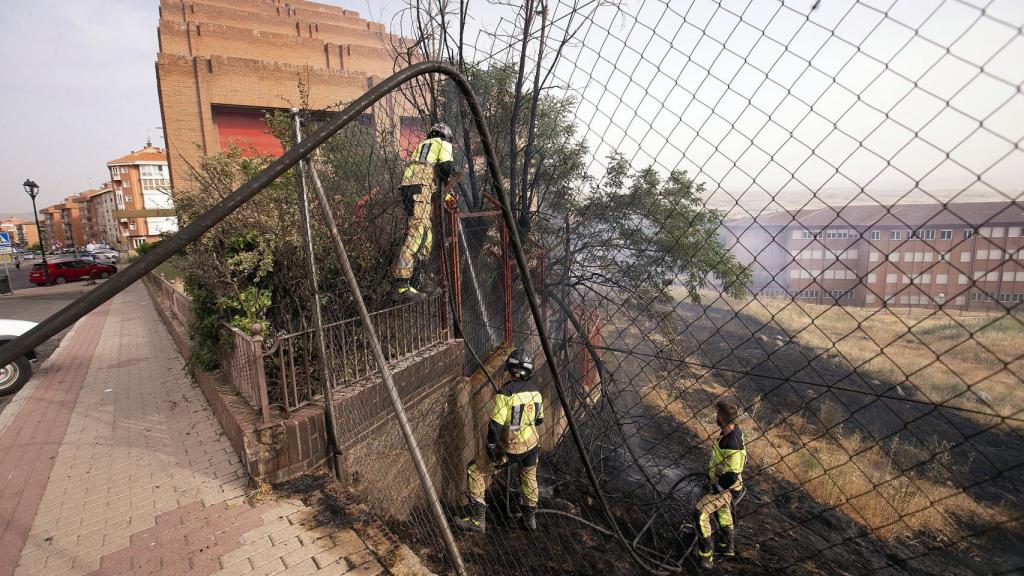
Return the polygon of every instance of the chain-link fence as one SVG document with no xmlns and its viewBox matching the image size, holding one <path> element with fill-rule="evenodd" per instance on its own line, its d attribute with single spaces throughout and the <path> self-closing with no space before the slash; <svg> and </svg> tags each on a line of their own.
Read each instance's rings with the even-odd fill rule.
<svg viewBox="0 0 1024 576">
<path fill-rule="evenodd" d="M 1024 255 L 1022 193 L 1024 10 L 1016 1 L 910 0 L 549 2 L 529 0 L 521 4 L 415 4 L 395 22 L 411 40 L 395 47 L 396 70 L 423 59 L 448 62 L 476 95 L 471 99 L 451 74 L 415 75 L 302 157 L 301 169 L 262 182 L 279 165 L 237 149 L 207 157 L 174 199 L 185 221 L 197 222 L 238 184 L 261 191 L 188 249 L 193 350 L 215 349 L 228 325 L 267 343 L 265 418 L 311 403 L 327 404 L 339 472 L 353 492 L 435 571 L 480 574 L 673 574 L 696 570 L 694 510 L 708 488 L 708 461 L 721 434 L 715 406 L 722 401 L 737 405 L 747 462 L 731 496 L 738 555 L 716 560 L 729 573 L 1010 573 L 1024 568 L 1021 524 Z M 516 463 L 498 466 L 487 493 L 486 532 L 449 535 L 450 521 L 466 515 L 467 466 L 487 466 L 486 438 L 495 396 L 509 380 L 502 363 L 513 345 L 532 355 L 546 413 L 539 434 L 537 531 L 525 530 L 530 488 Z M 451 126 L 457 207 L 447 206 L 431 159 L 425 181 L 409 166 L 431 157 L 429 126 L 442 121 Z M 290 148 L 340 113 L 320 110 L 270 116 L 270 130 Z M 360 322 L 362 300 L 375 330 Z M 349 271 L 363 296 L 355 299 Z"/>
</svg>

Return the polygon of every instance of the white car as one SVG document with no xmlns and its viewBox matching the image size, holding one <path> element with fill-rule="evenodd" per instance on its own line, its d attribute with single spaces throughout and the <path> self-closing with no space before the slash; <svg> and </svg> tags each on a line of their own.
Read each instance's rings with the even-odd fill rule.
<svg viewBox="0 0 1024 576">
<path fill-rule="evenodd" d="M 26 355 L 5 366 L 0 367 L 0 396 L 12 394 L 21 389 L 31 376 L 32 372 L 32 361 L 37 357 L 33 350 Z M 0 319 L 0 347 L 36 326 L 35 322 L 15 320 Z"/>
<path fill-rule="evenodd" d="M 118 260 L 117 255 L 103 252 L 96 252 L 92 253 L 83 253 L 80 255 L 80 259 L 91 260 L 101 264 L 116 265 Z"/>
</svg>

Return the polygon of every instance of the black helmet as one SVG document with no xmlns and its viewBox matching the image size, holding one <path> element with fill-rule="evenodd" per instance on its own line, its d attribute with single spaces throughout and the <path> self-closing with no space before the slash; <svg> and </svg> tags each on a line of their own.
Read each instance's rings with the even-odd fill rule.
<svg viewBox="0 0 1024 576">
<path fill-rule="evenodd" d="M 532 375 L 534 366 L 532 359 L 528 358 L 525 352 L 520 349 L 516 349 L 508 356 L 506 363 L 506 369 L 515 377 L 523 379 L 529 379 Z"/>
<path fill-rule="evenodd" d="M 427 133 L 428 138 L 439 137 L 449 142 L 453 142 L 453 133 L 450 127 L 446 123 L 440 122 L 431 127 L 430 131 Z"/>
</svg>

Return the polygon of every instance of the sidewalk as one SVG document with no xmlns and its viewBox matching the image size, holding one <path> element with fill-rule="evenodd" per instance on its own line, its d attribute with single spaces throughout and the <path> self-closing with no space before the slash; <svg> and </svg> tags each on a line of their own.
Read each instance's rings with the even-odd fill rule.
<svg viewBox="0 0 1024 576">
<path fill-rule="evenodd" d="M 0 576 L 23 575 L 261 574 L 345 574 L 370 576 L 385 572 L 354 531 L 314 527 L 311 523 L 312 511 L 296 500 L 272 500 L 253 507 L 244 501 L 248 478 L 201 394 L 183 371 L 183 363 L 142 285 L 136 284 L 77 323 L 45 368 L 22 392 L 16 410 L 0 433 Z"/>
</svg>

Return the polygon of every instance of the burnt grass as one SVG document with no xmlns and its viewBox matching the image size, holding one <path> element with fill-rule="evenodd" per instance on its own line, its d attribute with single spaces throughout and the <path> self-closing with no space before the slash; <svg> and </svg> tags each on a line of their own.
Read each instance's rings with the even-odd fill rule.
<svg viewBox="0 0 1024 576">
<path fill-rule="evenodd" d="M 960 541 L 940 540 L 921 533 L 880 539 L 841 510 L 825 506 L 794 483 L 762 469 L 751 458 L 745 475 L 748 497 L 736 507 L 737 558 L 717 560 L 715 573 L 744 575 L 929 574 L 946 576 L 1008 572 L 1024 564 L 1024 539 L 1019 525 L 985 526 L 973 518 L 953 518 L 963 531 L 981 533 Z M 677 478 L 705 471 L 707 457 L 706 442 L 672 416 L 647 404 L 632 378 L 649 365 L 631 367 L 619 363 L 598 404 L 577 414 L 586 449 L 620 530 L 631 541 L 655 513 L 657 518 L 640 543 L 671 562 L 680 559 L 693 534 L 679 526 L 689 523 L 688 500 L 666 501 L 660 496 Z M 730 368 L 730 356 L 738 354 L 763 361 L 743 376 L 706 370 L 701 378 L 713 379 L 742 402 L 762 395 L 764 411 L 757 416 L 769 419 L 812 410 L 823 388 L 835 383 L 872 392 L 896 383 L 871 382 L 827 354 L 801 347 L 779 330 L 766 328 L 760 321 L 710 308 L 680 306 L 679 332 L 694 347 L 687 351 L 706 365 Z M 499 474 L 488 493 L 487 532 L 483 534 L 454 532 L 469 573 L 496 576 L 530 574 L 584 575 L 643 574 L 617 538 L 569 517 L 538 513 L 538 532 L 525 531 L 513 516 L 517 507 L 514 493 L 505 507 L 506 492 Z M 851 420 L 868 439 L 893 433 L 909 442 L 925 431 L 939 440 L 959 442 L 972 435 L 966 447 L 988 454 L 1001 454 L 1009 466 L 1017 466 L 1024 456 L 1024 441 L 1007 427 L 980 434 L 981 424 L 949 411 L 933 410 L 886 398 L 869 401 L 852 393 L 841 400 L 856 416 Z M 567 512 L 607 529 L 609 525 L 582 468 L 576 448 L 567 435 L 553 453 L 544 455 L 540 461 L 541 507 Z M 419 507 L 405 520 L 381 518 L 392 532 L 438 574 L 453 573 L 440 534 L 428 510 Z M 366 519 L 352 513 L 352 497 L 334 486 L 329 476 L 304 477 L 275 488 L 296 494 L 318 509 L 317 521 L 342 527 Z M 1002 474 L 962 451 L 951 452 L 965 473 L 956 482 L 984 481 L 968 493 L 981 501 L 1019 508 L 1024 488 L 1019 473 Z M 676 391 L 680 400 L 696 412 L 710 407 L 718 397 L 697 386 Z M 446 502 L 449 519 L 466 513 L 460 503 Z M 811 387 L 788 381 L 786 370 L 816 385 Z M 700 572 L 690 559 L 682 563 L 685 573 Z M 783 347 L 766 348 L 765 341 L 786 341 Z M 644 477 L 652 478 L 657 490 Z"/>
<path fill-rule="evenodd" d="M 315 519 L 318 525 L 339 528 L 349 528 L 359 524 L 366 524 L 372 517 L 358 506 L 352 494 L 340 487 L 328 473 L 322 471 L 302 475 L 292 480 L 273 485 L 275 491 L 286 495 L 300 498 L 304 503 L 316 510 Z"/>
</svg>

